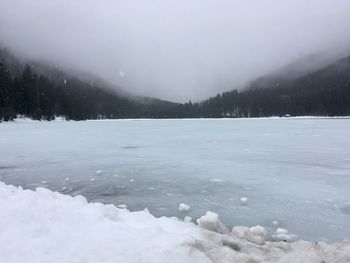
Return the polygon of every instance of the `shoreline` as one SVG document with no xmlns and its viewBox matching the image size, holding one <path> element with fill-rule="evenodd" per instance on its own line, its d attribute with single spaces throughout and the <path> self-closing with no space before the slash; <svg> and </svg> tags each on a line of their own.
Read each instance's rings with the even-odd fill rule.
<svg viewBox="0 0 350 263">
<path fill-rule="evenodd" d="M 155 121 L 164 120 L 169 121 L 173 120 L 174 121 L 179 120 L 194 121 L 211 120 L 216 121 L 223 120 L 227 121 L 231 120 L 321 120 L 325 119 L 330 120 L 346 119 L 350 119 L 350 116 L 298 116 L 286 117 L 272 116 L 270 117 L 253 117 L 249 118 L 245 117 L 239 118 L 229 118 L 225 117 L 221 118 L 131 118 L 109 119 L 98 119 L 76 120 L 67 120 L 63 117 L 58 117 L 55 119 L 50 121 L 46 120 L 35 120 L 27 117 L 21 118 L 17 118 L 11 121 L 4 121 L 0 122 L 1 123 L 16 123 L 37 122 L 41 122 L 45 123 L 56 122 L 101 122 L 105 121 L 109 122 L 120 121 Z"/>
</svg>

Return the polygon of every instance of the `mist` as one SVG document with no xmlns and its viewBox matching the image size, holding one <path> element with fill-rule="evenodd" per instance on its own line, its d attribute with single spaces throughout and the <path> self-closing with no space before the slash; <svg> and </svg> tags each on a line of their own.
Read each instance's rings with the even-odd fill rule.
<svg viewBox="0 0 350 263">
<path fill-rule="evenodd" d="M 0 0 L 0 43 L 12 49 L 20 55 L 33 59 L 52 61 L 56 66 L 90 72 L 107 80 L 134 94 L 145 95 L 180 102 L 190 100 L 197 101 L 223 91 L 242 87 L 248 81 L 306 55 L 324 50 L 333 50 L 350 43 L 350 1 L 288 0 L 282 1 L 262 0 L 248 0 L 244 1 L 232 0 L 131 0 L 127 1 L 117 0 Z"/>
</svg>

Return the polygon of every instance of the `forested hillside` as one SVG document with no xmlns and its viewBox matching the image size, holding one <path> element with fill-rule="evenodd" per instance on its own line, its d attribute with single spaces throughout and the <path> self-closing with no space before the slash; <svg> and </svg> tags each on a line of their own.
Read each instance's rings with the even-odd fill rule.
<svg viewBox="0 0 350 263">
<path fill-rule="evenodd" d="M 116 92 L 103 87 L 98 86 L 94 83 L 81 80 L 70 76 L 56 69 L 51 68 L 46 75 L 39 74 L 33 70 L 33 66 L 27 64 L 23 65 L 15 58 L 5 50 L 1 50 L 0 57 L 0 119 L 9 120 L 15 118 L 17 114 L 24 115 L 36 119 L 42 119 L 51 120 L 56 116 L 64 116 L 68 119 L 78 120 L 104 118 L 136 118 L 140 117 L 147 118 L 156 118 L 173 117 L 174 112 L 173 108 L 178 104 L 154 99 L 137 97 L 133 98 L 121 95 Z"/>
<path fill-rule="evenodd" d="M 269 82 L 265 82 L 263 88 L 259 82 L 255 81 L 246 89 L 242 91 L 234 90 L 225 92 L 200 103 L 187 105 L 190 109 L 189 116 L 213 117 L 249 117 L 282 116 L 286 115 L 297 116 L 309 115 L 326 116 L 350 116 L 350 57 L 346 57 L 328 66 L 311 73 L 292 79 L 285 79 L 281 83 L 279 77 L 274 80 L 270 78 Z"/>
<path fill-rule="evenodd" d="M 310 115 L 325 116 L 350 116 L 350 57 L 343 58 L 332 64 L 312 72 L 303 74 L 299 73 L 292 78 L 276 76 L 261 77 L 254 81 L 245 89 L 240 91 L 235 89 L 197 103 L 190 102 L 182 104 L 169 102 L 151 98 L 133 96 L 118 92 L 112 89 L 102 79 L 94 83 L 89 79 L 80 79 L 67 74 L 53 67 L 45 69 L 45 65 L 38 66 L 38 64 L 31 65 L 22 63 L 5 50 L 0 50 L 0 120 L 6 121 L 15 118 L 18 114 L 37 119 L 53 120 L 55 116 L 63 116 L 69 119 L 78 120 L 108 118 L 188 118 L 211 117 L 215 118 L 226 117 L 260 117 L 289 115 L 294 116 Z"/>
</svg>

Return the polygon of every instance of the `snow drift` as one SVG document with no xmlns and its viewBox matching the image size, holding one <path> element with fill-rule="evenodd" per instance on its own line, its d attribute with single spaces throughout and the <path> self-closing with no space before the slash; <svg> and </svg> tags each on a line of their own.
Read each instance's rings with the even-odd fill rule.
<svg viewBox="0 0 350 263">
<path fill-rule="evenodd" d="M 84 197 L 80 196 L 73 197 L 65 195 L 42 188 L 37 188 L 35 192 L 0 183 L 0 262 L 14 263 L 63 262 L 82 262 L 86 263 L 107 262 L 229 262 L 318 262 L 350 262 L 350 239 L 335 244 L 315 243 L 300 241 L 290 243 L 282 242 L 269 242 L 265 241 L 266 231 L 261 226 L 249 227 L 236 227 L 231 231 L 222 225 L 217 215 L 210 212 L 198 220 L 199 226 L 189 222 L 184 222 L 174 218 L 155 218 L 148 211 L 130 212 L 126 209 L 119 209 L 112 205 L 104 205 L 100 203 L 88 203 Z"/>
</svg>

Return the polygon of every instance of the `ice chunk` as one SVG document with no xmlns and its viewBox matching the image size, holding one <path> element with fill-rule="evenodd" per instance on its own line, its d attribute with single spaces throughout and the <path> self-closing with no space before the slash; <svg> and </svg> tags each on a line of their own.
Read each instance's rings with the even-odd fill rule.
<svg viewBox="0 0 350 263">
<path fill-rule="evenodd" d="M 267 232 L 265 228 L 259 225 L 255 226 L 254 226 L 250 228 L 250 233 L 255 236 L 260 236 L 264 238 L 266 238 Z"/>
<path fill-rule="evenodd" d="M 186 212 L 190 210 L 190 206 L 184 203 L 180 203 L 179 206 L 178 210 L 182 212 Z"/>
<path fill-rule="evenodd" d="M 198 225 L 203 228 L 208 230 L 220 233 L 227 233 L 228 231 L 226 227 L 224 225 L 220 220 L 218 214 L 208 211 L 206 214 L 198 219 L 197 220 Z"/>
<path fill-rule="evenodd" d="M 246 234 L 249 230 L 249 228 L 245 226 L 236 226 L 232 228 L 232 230 L 231 235 L 235 236 L 239 238 L 244 239 L 246 235 Z"/>
<path fill-rule="evenodd" d="M 298 236 L 294 234 L 290 234 L 288 230 L 282 228 L 278 228 L 275 233 L 276 234 L 272 235 L 272 239 L 275 241 L 280 241 L 289 242 L 296 241 L 298 238 Z"/>
<path fill-rule="evenodd" d="M 130 182 L 133 183 L 134 181 L 134 179 L 130 179 Z"/>
<path fill-rule="evenodd" d="M 92 178 L 88 181 L 93 182 L 97 179 L 93 178 Z"/>
<path fill-rule="evenodd" d="M 231 234 L 231 236 L 235 236 L 241 239 L 244 239 L 248 241 L 259 245 L 263 245 L 264 244 L 266 240 L 267 232 L 262 226 L 258 225 L 250 228 L 242 226 L 233 227 Z"/>
<path fill-rule="evenodd" d="M 240 199 L 241 205 L 246 205 L 247 204 L 248 198 L 247 197 L 243 197 Z"/>
<path fill-rule="evenodd" d="M 123 209 L 127 209 L 127 205 L 125 204 L 121 204 L 117 206 L 118 208 Z"/>
<path fill-rule="evenodd" d="M 103 170 L 97 170 L 96 173 L 96 175 L 102 175 L 104 173 Z"/>
<path fill-rule="evenodd" d="M 280 223 L 278 222 L 280 221 L 274 220 L 273 219 L 272 224 L 273 226 L 278 227 Z"/>
<path fill-rule="evenodd" d="M 288 230 L 287 230 L 283 228 L 278 228 L 275 233 L 278 234 L 288 234 Z"/>
</svg>

